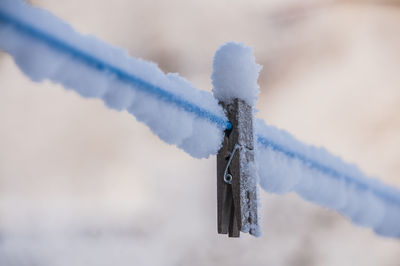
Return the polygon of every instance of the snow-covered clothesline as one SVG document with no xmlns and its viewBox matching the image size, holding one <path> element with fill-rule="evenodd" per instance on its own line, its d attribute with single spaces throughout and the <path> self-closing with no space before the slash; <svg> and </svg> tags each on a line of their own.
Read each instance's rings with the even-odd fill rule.
<svg viewBox="0 0 400 266">
<path fill-rule="evenodd" d="M 119 110 L 126 110 L 148 126 L 157 135 L 166 142 L 177 146 L 196 158 L 205 158 L 218 152 L 225 130 L 231 126 L 218 102 L 211 93 L 199 90 L 186 80 L 175 74 L 165 74 L 153 63 L 129 57 L 125 51 L 111 46 L 92 36 L 84 36 L 73 30 L 71 26 L 44 10 L 33 8 L 21 1 L 15 0 L 0 0 L 0 49 L 10 54 L 22 71 L 34 81 L 49 79 L 77 92 L 84 97 L 101 98 L 108 107 Z M 266 191 L 280 194 L 294 191 L 304 198 L 315 203 L 337 211 L 348 217 L 356 224 L 370 227 L 379 234 L 394 237 L 400 237 L 400 191 L 364 174 L 355 166 L 346 163 L 322 149 L 303 144 L 286 132 L 265 124 L 260 118 L 255 120 L 256 141 L 256 160 L 261 187 Z M 232 87 L 240 83 L 235 92 L 244 97 L 249 95 L 239 89 L 248 88 L 254 96 L 254 90 L 258 91 L 258 86 L 254 81 L 258 76 L 259 67 L 249 72 L 249 65 L 237 64 L 245 72 L 238 76 L 238 69 L 227 69 L 213 78 L 214 87 L 218 86 L 219 79 L 225 83 L 230 74 Z M 250 48 L 239 45 L 243 50 L 243 58 L 250 63 L 255 60 Z M 257 98 L 251 97 L 247 100 L 253 103 Z"/>
</svg>

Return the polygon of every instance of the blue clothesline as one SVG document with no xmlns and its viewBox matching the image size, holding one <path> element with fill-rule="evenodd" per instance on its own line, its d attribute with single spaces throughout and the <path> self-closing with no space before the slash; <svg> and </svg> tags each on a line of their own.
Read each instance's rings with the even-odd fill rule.
<svg viewBox="0 0 400 266">
<path fill-rule="evenodd" d="M 79 61 L 99 71 L 104 71 L 112 74 L 119 80 L 145 92 L 158 97 L 164 101 L 177 106 L 185 111 L 207 120 L 221 128 L 231 130 L 233 125 L 224 118 L 218 116 L 207 110 L 176 95 L 122 70 L 87 53 L 82 51 L 75 47 L 66 43 L 59 39 L 16 18 L 5 13 L 0 10 L 0 22 L 13 27 L 20 32 L 37 40 L 46 44 L 54 49 L 67 54 Z M 266 148 L 270 148 L 275 151 L 281 153 L 290 158 L 299 160 L 308 167 L 336 179 L 341 179 L 348 184 L 355 185 L 359 190 L 372 192 L 377 196 L 389 203 L 400 206 L 400 195 L 395 193 L 388 193 L 361 180 L 342 173 L 330 167 L 324 165 L 299 153 L 294 152 L 287 148 L 276 143 L 264 136 L 257 135 L 257 142 Z"/>
<path fill-rule="evenodd" d="M 186 100 L 158 86 L 156 86 L 121 69 L 113 65 L 76 48 L 49 34 L 27 24 L 10 15 L 0 11 L 0 21 L 9 25 L 21 32 L 46 44 L 59 51 L 67 54 L 73 57 L 77 60 L 99 71 L 105 71 L 113 75 L 122 82 L 132 85 L 136 88 L 141 90 L 147 93 L 155 95 L 164 101 L 175 105 L 187 112 L 192 113 L 199 117 L 210 121 L 221 128 L 231 130 L 233 125 L 227 120 L 214 114 L 213 113 Z"/>
<path fill-rule="evenodd" d="M 257 142 L 261 144 L 265 147 L 281 153 L 290 158 L 299 160 L 310 168 L 318 171 L 326 175 L 336 179 L 341 179 L 347 184 L 356 186 L 360 190 L 365 191 L 369 191 L 388 202 L 400 206 L 400 194 L 387 194 L 387 191 L 383 191 L 366 183 L 359 179 L 354 178 L 346 174 L 344 174 L 330 167 L 324 165 L 299 153 L 294 152 L 281 145 L 278 144 L 261 135 L 257 135 Z"/>
</svg>

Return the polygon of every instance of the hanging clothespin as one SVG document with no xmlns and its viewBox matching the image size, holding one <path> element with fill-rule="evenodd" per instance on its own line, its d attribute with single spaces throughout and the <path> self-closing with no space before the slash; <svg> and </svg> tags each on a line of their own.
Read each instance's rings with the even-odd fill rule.
<svg viewBox="0 0 400 266">
<path fill-rule="evenodd" d="M 212 79 L 214 96 L 218 99 L 232 125 L 232 129 L 226 130 L 223 142 L 217 156 L 217 218 L 219 234 L 227 234 L 231 237 L 240 237 L 240 231 L 256 236 L 261 235 L 259 223 L 258 206 L 257 173 L 254 158 L 253 105 L 257 97 L 258 90 L 257 79 L 260 66 L 255 63 L 252 49 L 236 43 L 227 43 L 217 51 L 214 59 Z"/>
</svg>

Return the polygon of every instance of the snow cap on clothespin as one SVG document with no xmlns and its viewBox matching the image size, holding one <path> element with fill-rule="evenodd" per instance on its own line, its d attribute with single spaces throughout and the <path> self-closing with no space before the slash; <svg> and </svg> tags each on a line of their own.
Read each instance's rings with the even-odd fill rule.
<svg viewBox="0 0 400 266">
<path fill-rule="evenodd" d="M 240 237 L 240 232 L 249 233 L 255 236 L 261 236 L 259 213 L 259 198 L 257 186 L 258 178 L 254 158 L 253 111 L 253 107 L 256 103 L 259 90 L 257 82 L 258 74 L 261 68 L 255 61 L 252 49 L 240 43 L 227 43 L 217 51 L 214 58 L 212 79 L 214 96 L 218 99 L 232 125 L 232 129 L 225 132 L 224 140 L 217 156 L 217 205 L 218 233 L 227 234 L 231 237 Z"/>
<path fill-rule="evenodd" d="M 259 86 L 257 82 L 260 70 L 262 69 L 262 66 L 256 63 L 252 48 L 244 45 L 243 43 L 228 42 L 218 49 L 214 57 L 212 79 L 214 97 L 220 101 L 227 103 L 231 102 L 236 98 L 244 100 L 249 106 L 255 106 L 259 92 Z"/>
</svg>

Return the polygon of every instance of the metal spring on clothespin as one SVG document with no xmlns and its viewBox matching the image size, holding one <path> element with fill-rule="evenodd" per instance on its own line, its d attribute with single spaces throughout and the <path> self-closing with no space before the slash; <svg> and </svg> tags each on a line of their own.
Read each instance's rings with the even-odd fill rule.
<svg viewBox="0 0 400 266">
<path fill-rule="evenodd" d="M 240 149 L 240 145 L 236 144 L 231 154 L 225 169 L 224 174 L 224 181 L 228 184 L 232 184 L 233 175 L 232 177 L 232 175 L 228 173 L 228 170 L 234 155 L 237 149 Z"/>
</svg>

